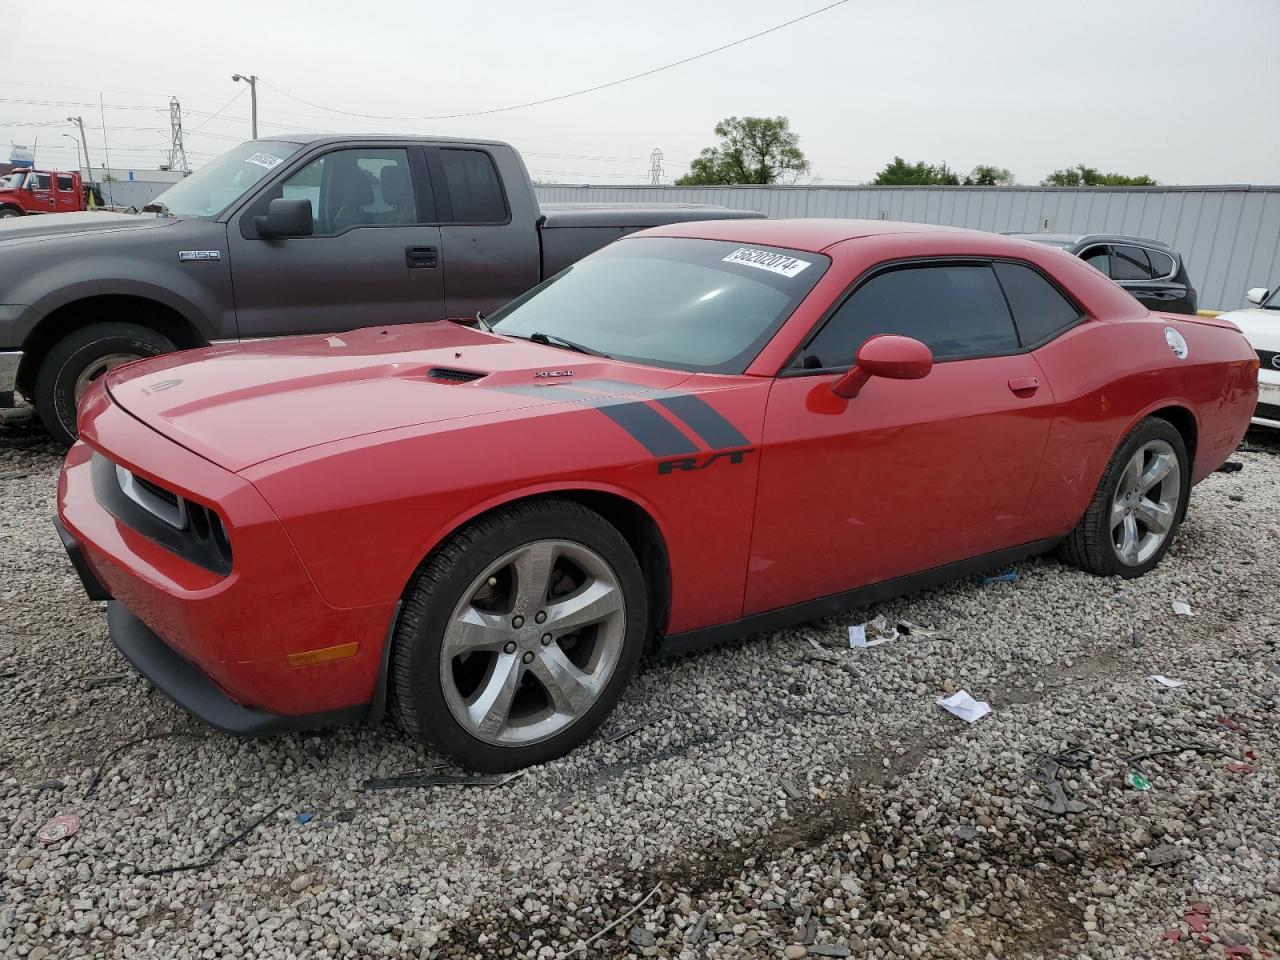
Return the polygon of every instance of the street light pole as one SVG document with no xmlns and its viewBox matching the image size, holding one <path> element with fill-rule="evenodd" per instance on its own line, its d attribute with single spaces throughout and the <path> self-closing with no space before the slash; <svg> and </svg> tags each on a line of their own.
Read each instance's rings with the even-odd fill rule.
<svg viewBox="0 0 1280 960">
<path fill-rule="evenodd" d="M 87 143 L 82 117 L 66 117 L 68 122 L 72 122 L 77 124 L 80 132 L 80 143 L 83 148 L 86 167 L 86 174 L 89 180 L 93 180 L 93 173 L 91 163 L 89 157 Z"/>
<path fill-rule="evenodd" d="M 232 81 L 244 81 L 249 84 L 251 96 L 251 126 L 252 138 L 256 140 L 258 136 L 257 103 L 256 94 L 256 83 L 258 79 L 255 75 L 244 75 L 236 73 L 232 75 Z"/>
</svg>

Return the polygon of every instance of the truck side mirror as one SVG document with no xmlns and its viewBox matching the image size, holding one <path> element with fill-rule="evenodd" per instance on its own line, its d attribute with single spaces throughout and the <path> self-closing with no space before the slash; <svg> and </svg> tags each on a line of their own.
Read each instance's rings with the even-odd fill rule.
<svg viewBox="0 0 1280 960">
<path fill-rule="evenodd" d="M 270 201 L 267 214 L 254 217 L 254 226 L 259 237 L 263 239 L 271 239 L 312 236 L 314 227 L 312 207 L 309 198 L 277 198 Z"/>
<path fill-rule="evenodd" d="M 855 398 L 868 380 L 873 376 L 891 379 L 921 379 L 932 370 L 933 358 L 929 347 L 919 340 L 899 335 L 885 334 L 874 336 L 865 341 L 857 352 L 855 365 L 831 385 L 832 392 L 846 400 Z"/>
<path fill-rule="evenodd" d="M 1249 289 L 1246 293 L 1245 297 L 1247 301 L 1256 305 L 1261 305 L 1266 299 L 1269 292 L 1268 288 L 1260 287 Z"/>
</svg>

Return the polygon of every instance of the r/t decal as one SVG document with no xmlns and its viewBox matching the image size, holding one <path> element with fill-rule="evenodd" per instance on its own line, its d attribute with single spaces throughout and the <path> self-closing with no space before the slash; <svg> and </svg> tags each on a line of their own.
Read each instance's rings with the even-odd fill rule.
<svg viewBox="0 0 1280 960">
<path fill-rule="evenodd" d="M 738 450 L 717 452 L 700 456 L 694 456 L 658 461 L 658 474 L 667 475 L 677 470 L 684 471 L 694 471 L 706 469 L 718 461 L 727 461 L 730 465 L 741 464 L 747 454 L 754 452 L 753 449 Z"/>
</svg>

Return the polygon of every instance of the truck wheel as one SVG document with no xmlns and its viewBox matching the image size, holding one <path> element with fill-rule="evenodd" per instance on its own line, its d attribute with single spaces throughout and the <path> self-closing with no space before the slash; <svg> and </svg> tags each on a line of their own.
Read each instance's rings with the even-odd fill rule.
<svg viewBox="0 0 1280 960">
<path fill-rule="evenodd" d="M 177 348 L 167 337 L 138 324 L 119 322 L 95 323 L 76 330 L 55 344 L 41 363 L 36 376 L 34 403 L 42 422 L 55 439 L 69 445 L 77 439 L 76 410 L 81 396 L 90 385 L 116 366 L 139 359 L 173 351 Z"/>
<path fill-rule="evenodd" d="M 6 207 L 0 207 L 0 219 L 11 218 L 21 216 L 21 211 L 12 207 Z"/>
<path fill-rule="evenodd" d="M 408 589 L 392 644 L 391 693 L 401 725 L 425 745 L 434 746 L 472 769 L 507 771 L 561 757 L 587 738 L 611 711 L 638 664 L 647 630 L 646 589 L 637 559 L 620 533 L 600 515 L 570 500 L 551 499 L 509 506 L 477 521 L 451 538 L 418 573 Z"/>
<path fill-rule="evenodd" d="M 1139 423 L 1123 440 L 1110 462 L 1083 519 L 1062 545 L 1060 557 L 1065 561 L 1096 575 L 1130 578 L 1141 576 L 1156 566 L 1171 546 L 1186 508 L 1190 490 L 1190 465 L 1185 444 L 1179 432 L 1166 420 L 1150 416 Z"/>
</svg>

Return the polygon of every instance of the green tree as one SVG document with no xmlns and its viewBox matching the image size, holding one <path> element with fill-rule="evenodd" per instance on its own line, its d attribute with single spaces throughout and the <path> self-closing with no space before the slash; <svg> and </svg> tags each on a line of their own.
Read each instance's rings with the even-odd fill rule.
<svg viewBox="0 0 1280 960">
<path fill-rule="evenodd" d="M 675 181 L 677 185 L 766 184 L 782 182 L 793 182 L 809 170 L 811 166 L 798 146 L 798 135 L 791 130 L 787 117 L 730 117 L 718 123 L 714 131 L 720 142 L 716 146 L 705 148 L 691 164 L 689 173 Z"/>
<path fill-rule="evenodd" d="M 1096 168 L 1080 163 L 1074 166 L 1055 170 L 1041 181 L 1041 185 L 1054 186 L 1092 187 L 1097 186 L 1157 186 L 1157 181 L 1146 175 L 1131 176 L 1115 173 L 1103 173 Z"/>
<path fill-rule="evenodd" d="M 873 183 L 877 185 L 903 186 L 908 185 L 959 185 L 960 181 L 959 176 L 944 163 L 934 165 L 921 161 L 914 163 L 907 163 L 903 158 L 895 156 L 892 162 L 878 173 Z"/>
<path fill-rule="evenodd" d="M 991 165 L 977 165 L 964 180 L 965 185 L 991 186 L 998 185 L 1012 185 L 1016 182 L 1011 171 L 1006 168 L 1002 168 Z"/>
</svg>

